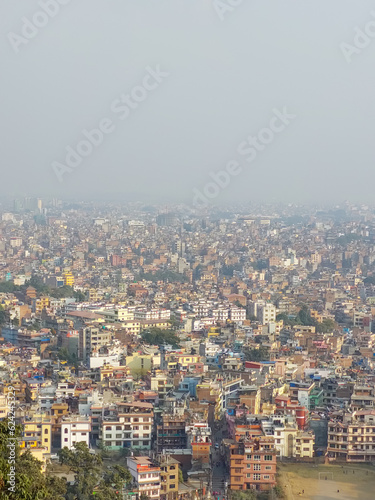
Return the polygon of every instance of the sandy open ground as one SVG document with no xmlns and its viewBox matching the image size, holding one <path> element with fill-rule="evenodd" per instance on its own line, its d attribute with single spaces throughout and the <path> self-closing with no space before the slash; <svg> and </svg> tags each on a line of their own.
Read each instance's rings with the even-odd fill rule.
<svg viewBox="0 0 375 500">
<path fill-rule="evenodd" d="M 348 466 L 334 465 L 299 464 L 279 464 L 278 468 L 279 478 L 279 482 L 285 492 L 287 500 L 295 500 L 299 499 L 312 500 L 375 500 L 375 467 L 371 466 L 353 465 Z"/>
</svg>

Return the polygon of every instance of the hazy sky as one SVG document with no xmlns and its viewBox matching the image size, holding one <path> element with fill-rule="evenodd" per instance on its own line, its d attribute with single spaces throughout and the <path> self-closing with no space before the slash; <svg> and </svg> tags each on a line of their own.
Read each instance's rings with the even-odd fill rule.
<svg viewBox="0 0 375 500">
<path fill-rule="evenodd" d="M 1 168 L 0 194 L 28 194 L 85 197 L 117 195 L 192 202 L 194 188 L 202 193 L 210 180 L 209 173 L 224 170 L 230 161 L 237 174 L 213 196 L 213 202 L 254 199 L 275 200 L 372 200 L 375 180 L 375 6 L 372 0 L 205 0 L 23 0 L 0 0 L 1 111 L 0 116 Z M 101 144 L 94 146 L 81 145 L 87 156 L 73 169 L 66 164 L 67 146 L 75 148 L 84 138 L 83 130 L 98 128 L 99 124 L 106 130 Z M 246 159 L 253 156 L 245 145 L 248 137 L 260 134 L 268 144 L 259 146 L 251 163 Z M 284 108 L 295 117 L 285 124 L 278 117 L 277 132 L 263 132 Z M 51 165 L 59 161 L 60 182 Z M 51 4 L 44 15 L 42 3 Z M 358 35 L 357 27 L 370 33 Z M 33 29 L 28 20 L 41 26 Z"/>
</svg>

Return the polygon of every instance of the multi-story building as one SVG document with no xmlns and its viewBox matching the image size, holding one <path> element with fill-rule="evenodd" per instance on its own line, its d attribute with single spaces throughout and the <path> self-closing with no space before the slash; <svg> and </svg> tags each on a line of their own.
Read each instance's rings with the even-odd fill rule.
<svg viewBox="0 0 375 500">
<path fill-rule="evenodd" d="M 160 370 L 156 370 L 154 374 L 146 378 L 149 380 L 149 386 L 151 390 L 157 392 L 158 394 L 160 404 L 162 406 L 169 391 L 173 389 L 173 384 L 171 378 L 168 374 Z"/>
<path fill-rule="evenodd" d="M 350 405 L 352 410 L 369 409 L 373 409 L 375 405 L 374 406 L 375 398 L 375 389 L 373 386 L 357 385 L 354 388 L 353 394 L 351 396 Z"/>
<path fill-rule="evenodd" d="M 117 449 L 126 448 L 150 450 L 154 415 L 153 410 L 153 405 L 150 403 L 133 402 L 135 403 L 118 403 L 116 413 L 112 416 L 104 417 L 102 424 L 101 438 L 105 446 L 111 449 Z"/>
<path fill-rule="evenodd" d="M 258 306 L 257 309 L 257 314 L 256 314 L 258 321 L 260 321 L 264 325 L 269 323 L 270 322 L 275 322 L 276 320 L 276 308 L 273 304 L 269 303 L 266 303 L 266 304 Z"/>
<path fill-rule="evenodd" d="M 143 495 L 152 499 L 160 499 L 161 479 L 161 468 L 153 463 L 150 458 L 143 456 L 140 457 L 129 457 L 127 460 L 127 465 L 130 473 L 134 481 L 139 493 L 139 498 Z"/>
<path fill-rule="evenodd" d="M 159 453 L 165 450 L 180 449 L 184 449 L 187 445 L 186 422 L 185 416 L 179 416 L 175 415 L 163 414 L 161 418 L 161 424 L 157 425 L 157 450 Z"/>
<path fill-rule="evenodd" d="M 70 272 L 65 272 L 63 276 L 64 280 L 64 285 L 67 286 L 73 287 L 74 283 L 74 277 L 72 273 Z"/>
<path fill-rule="evenodd" d="M 352 414 L 348 413 L 342 413 L 338 418 L 330 420 L 328 424 L 328 446 L 327 450 L 330 457 L 336 460 L 351 462 L 375 462 L 375 410 L 359 410 Z"/>
<path fill-rule="evenodd" d="M 237 307 L 231 307 L 229 316 L 231 321 L 234 322 L 242 322 L 246 320 L 246 310 L 245 308 Z"/>
<path fill-rule="evenodd" d="M 91 422 L 91 417 L 87 417 L 78 415 L 68 415 L 62 418 L 61 425 L 61 448 L 66 447 L 73 450 L 75 443 L 82 442 L 86 443 L 88 447 L 90 442 Z"/>
<path fill-rule="evenodd" d="M 210 454 L 212 443 L 211 433 L 211 429 L 206 422 L 197 422 L 187 426 L 186 431 L 188 438 L 188 447 L 192 449 L 192 459 L 202 463 L 206 464 L 210 463 Z"/>
<path fill-rule="evenodd" d="M 139 308 L 134 311 L 134 319 L 140 321 L 164 320 L 169 320 L 170 318 L 170 310 L 164 309 L 154 309 L 148 310 L 145 308 Z"/>
<path fill-rule="evenodd" d="M 33 452 L 35 450 L 43 450 L 44 455 L 51 453 L 51 432 L 52 418 L 44 415 L 35 415 L 31 420 L 23 420 L 23 429 L 22 436 L 19 441 L 20 449 L 28 449 Z"/>
<path fill-rule="evenodd" d="M 268 490 L 276 486 L 276 450 L 273 437 L 260 436 L 252 438 L 246 438 L 230 446 L 230 490 Z"/>
<path fill-rule="evenodd" d="M 178 498 L 179 480 L 179 462 L 173 458 L 169 455 L 161 454 L 157 456 L 156 461 L 160 468 L 160 477 L 161 481 L 160 494 L 160 500 L 174 500 Z"/>
<path fill-rule="evenodd" d="M 84 360 L 85 362 L 89 361 L 90 356 L 96 352 L 98 352 L 101 347 L 104 347 L 109 344 L 112 338 L 112 333 L 108 330 L 98 328 L 98 327 L 89 325 L 83 328 L 79 332 L 79 358 Z"/>
</svg>

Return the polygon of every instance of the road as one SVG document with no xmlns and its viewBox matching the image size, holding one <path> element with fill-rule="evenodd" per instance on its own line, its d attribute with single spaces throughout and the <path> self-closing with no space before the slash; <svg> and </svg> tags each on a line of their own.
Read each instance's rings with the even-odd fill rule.
<svg viewBox="0 0 375 500">
<path fill-rule="evenodd" d="M 218 492 L 218 494 L 214 495 L 215 497 L 220 496 L 220 500 L 222 500 L 225 495 L 225 487 L 224 483 L 225 479 L 229 483 L 229 470 L 225 467 L 224 460 L 221 456 L 220 451 L 215 449 L 215 444 L 217 441 L 220 445 L 222 438 L 222 429 L 213 432 L 213 440 L 212 463 L 211 461 L 212 469 L 212 492 Z"/>
</svg>

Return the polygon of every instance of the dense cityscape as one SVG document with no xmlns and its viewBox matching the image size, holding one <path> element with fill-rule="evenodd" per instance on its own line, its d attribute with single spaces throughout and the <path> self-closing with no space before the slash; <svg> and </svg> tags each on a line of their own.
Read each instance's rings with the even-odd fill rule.
<svg viewBox="0 0 375 500">
<path fill-rule="evenodd" d="M 356 474 L 365 489 L 375 474 L 365 466 L 375 462 L 375 322 L 375 208 L 348 203 L 330 207 L 287 205 L 259 205 L 224 208 L 208 207 L 200 211 L 186 206 L 68 202 L 57 199 L 19 198 L 0 207 L 0 364 L 1 492 L 7 491 L 6 479 L 17 469 L 19 476 L 13 485 L 14 498 L 181 500 L 214 499 L 291 498 L 296 486 L 301 497 L 311 487 L 318 496 L 334 479 Z M 321 480 L 311 485 L 306 471 L 316 469 Z M 21 496 L 21 488 L 27 488 L 30 496 Z M 14 459 L 5 459 L 10 449 Z"/>
</svg>

